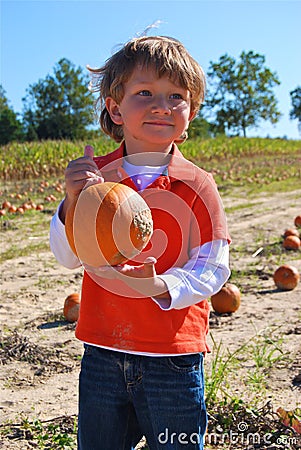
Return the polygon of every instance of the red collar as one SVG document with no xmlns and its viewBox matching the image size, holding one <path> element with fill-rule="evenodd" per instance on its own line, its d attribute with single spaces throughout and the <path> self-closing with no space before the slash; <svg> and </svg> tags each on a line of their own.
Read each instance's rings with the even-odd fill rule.
<svg viewBox="0 0 301 450">
<path fill-rule="evenodd" d="M 188 180 L 193 181 L 195 178 L 195 167 L 193 163 L 184 158 L 184 157 L 176 145 L 174 143 L 172 157 L 168 166 L 168 175 L 171 179 L 184 180 Z M 100 169 L 106 179 L 106 174 L 113 175 L 114 171 L 116 173 L 119 180 L 124 178 L 128 176 L 122 167 L 122 161 L 124 154 L 124 141 L 118 148 L 112 152 L 104 156 L 95 157 L 94 160 Z M 161 178 L 167 177 L 163 175 L 158 178 Z M 117 178 L 114 175 L 113 178 Z"/>
</svg>

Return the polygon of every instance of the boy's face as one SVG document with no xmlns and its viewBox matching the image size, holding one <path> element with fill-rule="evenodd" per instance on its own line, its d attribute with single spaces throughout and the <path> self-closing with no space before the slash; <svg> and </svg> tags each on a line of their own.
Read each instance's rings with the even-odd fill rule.
<svg viewBox="0 0 301 450">
<path fill-rule="evenodd" d="M 141 68 L 137 67 L 124 87 L 124 96 L 119 105 L 112 98 L 108 98 L 106 104 L 108 110 L 114 123 L 122 125 L 126 144 L 128 150 L 137 148 L 138 151 L 144 151 L 148 148 L 152 151 L 163 151 L 167 147 L 186 130 L 192 117 L 190 103 L 190 91 L 175 84 L 167 77 L 158 78 L 154 70 Z"/>
</svg>

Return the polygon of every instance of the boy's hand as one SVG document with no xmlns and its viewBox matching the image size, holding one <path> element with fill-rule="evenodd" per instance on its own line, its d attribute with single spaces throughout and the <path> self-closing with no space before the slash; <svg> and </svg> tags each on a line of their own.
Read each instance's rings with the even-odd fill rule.
<svg viewBox="0 0 301 450">
<path fill-rule="evenodd" d="M 71 201 L 78 196 L 87 183 L 94 184 L 104 181 L 100 173 L 96 164 L 93 159 L 94 153 L 93 147 L 89 145 L 85 147 L 84 156 L 70 162 L 67 167 L 65 171 L 66 195 Z"/>
<path fill-rule="evenodd" d="M 122 276 L 127 276 L 127 277 L 143 279 L 148 278 L 155 278 L 156 274 L 155 267 L 156 259 L 152 257 L 148 257 L 143 264 L 137 266 L 133 266 L 126 264 L 122 265 L 110 266 L 111 265 L 96 267 L 98 268 L 87 265 L 84 265 L 87 271 L 94 273 L 104 278 L 109 279 L 113 279 L 122 278 Z"/>
<path fill-rule="evenodd" d="M 65 218 L 66 212 L 69 206 L 78 196 L 84 187 L 88 185 L 100 183 L 104 181 L 98 168 L 93 159 L 94 151 L 92 146 L 86 145 L 84 152 L 84 156 L 70 162 L 65 171 L 65 177 L 66 195 L 63 203 L 60 209 L 60 218 L 63 223 L 65 222 Z"/>
<path fill-rule="evenodd" d="M 97 268 L 89 266 L 84 264 L 85 269 L 90 273 L 94 274 L 101 278 L 110 279 L 118 279 L 124 282 L 131 288 L 137 291 L 147 297 L 154 297 L 162 299 L 166 299 L 169 304 L 170 302 L 170 295 L 164 281 L 157 276 L 155 268 L 156 259 L 152 257 L 147 257 L 143 264 L 136 266 L 131 266 L 127 264 L 114 266 L 104 266 Z"/>
</svg>

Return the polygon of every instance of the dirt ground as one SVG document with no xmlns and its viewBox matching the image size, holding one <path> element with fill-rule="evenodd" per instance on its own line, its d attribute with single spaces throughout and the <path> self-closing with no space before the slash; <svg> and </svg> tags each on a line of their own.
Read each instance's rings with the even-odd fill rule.
<svg viewBox="0 0 301 450">
<path fill-rule="evenodd" d="M 10 350 L 10 354 L 0 357 L 0 422 L 18 422 L 22 416 L 31 419 L 37 418 L 45 420 L 64 415 L 77 415 L 77 384 L 83 345 L 74 338 L 74 325 L 64 321 L 62 314 L 64 299 L 69 293 L 80 292 L 82 270 L 71 271 L 60 266 L 55 260 L 51 251 L 41 253 L 7 260 L 1 264 L 2 290 L 0 311 L 2 340 Z M 269 256 L 265 251 L 288 228 L 293 226 L 294 217 L 301 212 L 301 190 L 271 196 L 267 195 L 250 198 L 241 192 L 236 196 L 223 196 L 225 207 L 231 209 L 227 217 L 232 238 L 231 265 L 235 273 L 240 272 L 235 279 L 239 284 L 242 292 L 242 304 L 237 312 L 229 316 L 217 317 L 213 315 L 209 344 L 213 347 L 213 341 L 222 343 L 223 348 L 232 352 L 250 340 L 250 346 L 256 333 L 266 333 L 282 340 L 282 350 L 287 356 L 283 363 L 270 369 L 266 397 L 272 401 L 275 409 L 280 406 L 286 409 L 301 407 L 301 282 L 294 291 L 282 292 L 275 288 L 272 277 L 273 272 L 280 263 L 291 263 L 301 271 L 301 253 L 289 252 Z M 243 398 L 249 399 L 259 394 L 241 382 L 242 376 L 236 377 L 230 390 Z M 5 247 L 4 237 L 13 234 L 16 245 L 22 245 L 22 237 L 17 230 L 11 229 L 1 235 Z M 19 449 L 26 448 L 25 443 L 13 444 L 0 441 L 0 448 Z M 252 370 L 252 364 L 246 360 L 243 366 L 246 372 Z M 209 368 L 214 353 L 207 355 L 206 364 Z M 259 247 L 264 247 L 257 257 L 252 256 Z M 48 240 L 47 232 L 42 239 Z"/>
</svg>

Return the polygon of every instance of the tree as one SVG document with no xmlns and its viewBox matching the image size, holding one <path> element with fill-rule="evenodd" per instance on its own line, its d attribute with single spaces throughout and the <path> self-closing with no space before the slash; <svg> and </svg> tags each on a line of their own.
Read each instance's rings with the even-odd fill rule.
<svg viewBox="0 0 301 450">
<path fill-rule="evenodd" d="M 249 127 L 257 128 L 261 120 L 267 120 L 274 124 L 278 121 L 281 115 L 277 108 L 277 101 L 273 92 L 273 87 L 280 84 L 280 82 L 276 74 L 264 66 L 265 61 L 265 57 L 252 51 L 247 52 L 242 52 L 238 61 L 226 54 L 220 57 L 218 63 L 210 62 L 208 73 L 209 91 L 205 106 L 206 110 L 214 119 L 216 131 L 220 133 L 233 131 L 235 135 L 242 132 L 245 137 L 246 132 Z"/>
<path fill-rule="evenodd" d="M 301 132 L 301 88 L 299 85 L 296 89 L 290 92 L 292 107 L 291 111 L 290 112 L 290 118 L 293 119 L 297 119 L 298 121 L 298 129 L 300 134 Z"/>
<path fill-rule="evenodd" d="M 203 117 L 202 116 L 200 111 L 198 115 L 198 116 L 192 120 L 192 121 L 189 126 L 188 132 L 189 138 L 200 138 L 204 139 L 212 137 L 213 133 L 212 132 L 212 127 L 210 123 Z"/>
<path fill-rule="evenodd" d="M 22 124 L 18 119 L 17 115 L 11 107 L 9 106 L 5 91 L 0 84 L 0 145 L 4 145 L 12 141 L 22 139 L 23 135 Z"/>
<path fill-rule="evenodd" d="M 63 58 L 54 66 L 54 75 L 47 75 L 44 80 L 40 80 L 35 84 L 31 85 L 27 90 L 27 96 L 23 99 L 24 105 L 23 121 L 25 125 L 28 139 L 75 139 L 85 137 L 87 127 L 93 123 L 93 99 L 88 90 L 88 85 L 89 77 L 84 75 L 80 67 L 76 68 L 68 59 Z"/>
</svg>

